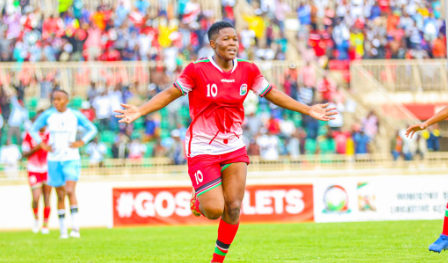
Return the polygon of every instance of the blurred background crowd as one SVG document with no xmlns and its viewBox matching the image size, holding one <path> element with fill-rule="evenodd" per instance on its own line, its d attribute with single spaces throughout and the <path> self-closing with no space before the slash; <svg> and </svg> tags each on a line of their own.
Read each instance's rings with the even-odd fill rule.
<svg viewBox="0 0 448 263">
<path fill-rule="evenodd" d="M 293 48 L 305 65 L 301 67 L 293 63 L 283 70 L 276 86 L 292 97 L 308 105 L 327 101 L 340 112 L 336 120 L 324 123 L 300 114 L 278 108 L 250 93 L 245 103 L 247 117 L 244 124 L 244 135 L 249 155 L 256 155 L 268 160 L 277 160 L 283 155 L 293 156 L 320 154 L 341 154 L 353 156 L 376 152 L 379 146 L 375 138 L 380 128 L 378 114 L 373 110 L 362 118 L 348 122 L 345 118 L 356 111 L 357 102 L 345 96 L 340 85 L 350 86 L 348 73 L 349 61 L 360 59 L 386 59 L 439 58 L 446 57 L 445 23 L 441 18 L 441 4 L 439 0 L 326 0 L 298 1 L 296 5 L 287 4 L 285 0 L 247 0 L 254 13 L 242 16 L 246 24 L 237 28 L 240 44 L 238 57 L 258 61 L 286 60 Z M 207 29 L 216 19 L 216 14 L 209 10 L 203 10 L 197 0 L 178 0 L 175 7 L 162 3 L 154 13 L 149 1 L 143 0 L 129 1 L 119 0 L 112 4 L 99 4 L 93 8 L 81 0 L 59 0 L 58 14 L 49 15 L 28 0 L 0 0 L 0 62 L 89 61 L 151 61 L 154 65 L 148 73 L 149 84 L 142 86 L 138 79 L 126 80 L 117 76 L 112 82 L 105 76 L 89 79 L 86 94 L 72 94 L 71 107 L 79 110 L 98 126 L 100 132 L 98 137 L 83 149 L 83 156 L 90 159 L 92 164 L 99 164 L 106 158 L 119 158 L 170 157 L 175 164 L 185 164 L 183 141 L 190 121 L 187 97 L 183 97 L 159 112 L 147 116 L 130 125 L 119 124 L 113 113 L 123 103 L 140 104 L 172 85 L 173 80 L 181 73 L 184 65 L 193 60 L 213 54 L 206 36 Z M 1 139 L 2 147 L 1 160 L 3 164 L 18 161 L 21 141 L 32 120 L 43 110 L 50 106 L 49 98 L 52 91 L 61 88 L 61 75 L 56 70 L 38 74 L 27 74 L 19 70 L 11 70 L 9 74 L 0 78 Z M 390 142 L 391 158 L 410 160 L 429 151 L 438 151 L 440 132 L 436 126 L 413 139 L 406 138 L 403 130 L 399 130 Z M 222 0 L 221 19 L 233 23 L 237 20 L 236 0 Z M 337 84 L 329 75 L 330 70 L 343 70 L 346 79 Z M 39 89 L 38 96 L 25 96 L 30 87 Z M 287 28 L 298 28 L 292 40 L 285 33 Z M 315 64 L 328 71 L 318 76 Z M 296 23 L 289 21 L 293 16 Z M 118 71 L 110 74 L 118 76 Z"/>
</svg>

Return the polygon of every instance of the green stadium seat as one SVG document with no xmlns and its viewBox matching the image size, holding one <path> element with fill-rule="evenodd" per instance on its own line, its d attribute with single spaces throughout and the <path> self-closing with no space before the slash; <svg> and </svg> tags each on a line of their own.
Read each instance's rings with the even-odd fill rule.
<svg viewBox="0 0 448 263">
<path fill-rule="evenodd" d="M 27 109 L 31 110 L 35 110 L 38 104 L 39 100 L 37 97 L 32 97 L 30 98 L 25 101 L 25 105 Z"/>
<path fill-rule="evenodd" d="M 134 129 L 141 130 L 144 128 L 144 118 L 142 117 L 139 118 L 134 121 Z"/>
<path fill-rule="evenodd" d="M 29 119 L 33 119 L 37 114 L 37 112 L 32 110 L 30 110 L 29 113 Z"/>
<path fill-rule="evenodd" d="M 70 103 L 72 108 L 76 109 L 80 109 L 83 102 L 83 98 L 78 96 L 74 97 L 71 101 L 71 103 Z"/>
<path fill-rule="evenodd" d="M 103 131 L 101 134 L 101 142 L 103 142 L 109 144 L 113 144 L 115 141 L 116 134 L 114 132 L 110 131 Z"/>
<path fill-rule="evenodd" d="M 146 144 L 147 150 L 144 156 L 145 158 L 152 157 L 155 145 L 155 142 L 150 142 Z"/>
<path fill-rule="evenodd" d="M 315 139 L 311 139 L 309 137 L 305 142 L 305 150 L 306 154 L 315 154 L 317 149 L 317 143 Z"/>
</svg>

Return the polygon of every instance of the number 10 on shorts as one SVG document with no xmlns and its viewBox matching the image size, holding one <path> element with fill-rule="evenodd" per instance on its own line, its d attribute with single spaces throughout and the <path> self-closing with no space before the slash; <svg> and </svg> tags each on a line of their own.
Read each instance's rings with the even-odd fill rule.
<svg viewBox="0 0 448 263">
<path fill-rule="evenodd" d="M 197 185 L 201 183 L 202 183 L 203 179 L 203 175 L 201 171 L 199 170 L 194 174 L 196 182 Z"/>
</svg>

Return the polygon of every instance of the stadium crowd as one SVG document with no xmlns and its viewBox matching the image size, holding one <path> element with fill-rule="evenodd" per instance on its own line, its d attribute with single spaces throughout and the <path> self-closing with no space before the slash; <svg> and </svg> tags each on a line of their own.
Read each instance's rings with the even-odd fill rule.
<svg viewBox="0 0 448 263">
<path fill-rule="evenodd" d="M 0 61 L 85 61 L 154 60 L 157 65 L 149 74 L 150 85 L 142 91 L 137 82 L 127 84 L 100 82 L 92 79 L 86 96 L 74 95 L 70 106 L 79 110 L 100 129 L 100 136 L 83 149 L 83 154 L 93 164 L 101 164 L 105 158 L 120 158 L 169 157 L 176 164 L 186 163 L 182 142 L 189 124 L 188 99 L 183 97 L 158 113 L 147 116 L 130 125 L 119 125 L 112 111 L 119 108 L 121 103 L 140 104 L 171 85 L 185 62 L 207 56 L 212 52 L 206 37 L 206 30 L 215 19 L 211 10 L 202 10 L 196 0 L 179 1 L 178 14 L 174 15 L 170 10 L 160 9 L 155 17 L 150 16 L 148 1 L 136 0 L 134 7 L 127 1 L 118 1 L 116 6 L 100 5 L 91 13 L 80 0 L 74 0 L 72 4 L 61 9 L 59 16 L 45 16 L 40 8 L 31 6 L 28 1 L 8 1 L 0 9 Z M 347 125 L 343 117 L 355 111 L 356 103 L 345 98 L 337 85 L 325 76 L 319 80 L 311 63 L 323 57 L 339 61 L 366 58 L 398 58 L 441 57 L 446 55 L 443 22 L 440 18 L 440 2 L 436 0 L 429 2 L 414 0 L 384 1 L 334 1 L 317 0 L 301 3 L 296 14 L 300 22 L 298 49 L 307 65 L 299 69 L 293 64 L 286 70 L 280 87 L 290 96 L 308 105 L 318 102 L 329 102 L 341 112 L 334 121 L 323 123 L 299 114 L 280 109 L 250 93 L 246 102 L 245 139 L 249 155 L 259 155 L 272 161 L 283 155 L 299 156 L 305 154 L 366 154 L 374 151 L 379 122 L 374 112 L 357 122 Z M 21 158 L 19 145 L 30 123 L 42 109 L 48 107 L 51 92 L 60 88 L 60 76 L 51 73 L 25 78 L 18 73 L 11 75 L 9 84 L 13 91 L 6 89 L 7 83 L 0 83 L 0 127 L 1 163 L 12 166 Z M 287 41 L 283 33 L 287 17 L 293 10 L 281 0 L 251 0 L 255 10 L 255 17 L 244 17 L 249 25 L 240 31 L 240 57 L 255 60 L 285 60 Z M 390 144 L 394 160 L 401 156 L 408 160 L 429 150 L 438 150 L 439 131 L 434 129 L 415 140 L 407 140 L 400 130 Z M 223 20 L 234 22 L 234 1 L 223 0 Z M 25 91 L 34 81 L 40 88 L 40 98 L 25 99 Z"/>
<path fill-rule="evenodd" d="M 297 10 L 297 16 L 300 22 L 299 43 L 306 43 L 314 51 L 311 55 L 318 57 L 326 56 L 330 59 L 346 60 L 363 59 L 404 59 L 441 58 L 446 57 L 446 48 L 445 23 L 441 16 L 441 0 L 396 0 L 392 1 L 362 0 L 340 0 L 334 1 L 320 0 L 302 1 Z M 262 5 L 271 2 L 273 0 L 261 0 Z M 306 49 L 302 49 L 302 53 L 306 53 Z"/>
<path fill-rule="evenodd" d="M 37 6 L 32 6 L 29 1 L 6 1 L 5 5 L 0 7 L 0 61 L 122 61 L 133 61 L 162 60 L 167 66 L 169 71 L 174 71 L 177 65 L 181 65 L 183 61 L 190 61 L 213 54 L 206 38 L 206 31 L 215 20 L 216 15 L 210 10 L 202 10 L 196 0 L 186 0 L 178 2 L 177 13 L 173 14 L 169 7 L 162 6 L 155 14 L 150 14 L 150 5 L 148 1 L 142 0 L 135 1 L 133 5 L 128 1 L 117 1 L 116 5 L 101 4 L 92 12 L 86 7 L 82 0 L 74 0 L 72 5 L 59 7 L 59 16 L 47 15 Z M 284 60 L 287 42 L 280 29 L 280 24 L 273 20 L 271 24 L 268 20 L 263 22 L 262 32 L 245 29 L 238 32 L 241 38 L 239 56 L 243 58 L 255 59 Z M 222 9 L 223 20 L 235 23 L 233 7 L 228 4 Z M 256 39 L 265 34 L 268 36 L 268 43 L 263 46 L 256 45 Z"/>
</svg>

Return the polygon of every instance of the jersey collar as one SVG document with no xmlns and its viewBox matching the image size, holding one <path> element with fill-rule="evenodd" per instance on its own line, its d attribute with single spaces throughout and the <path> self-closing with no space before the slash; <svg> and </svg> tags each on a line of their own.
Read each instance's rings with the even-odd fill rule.
<svg viewBox="0 0 448 263">
<path fill-rule="evenodd" d="M 214 66 L 222 73 L 224 73 L 222 69 L 216 64 L 213 58 L 213 56 L 209 56 L 208 58 L 213 65 Z M 233 61 L 233 64 L 234 66 L 231 72 L 229 73 L 233 73 L 237 67 L 238 64 L 237 59 L 236 57 Z"/>
</svg>

